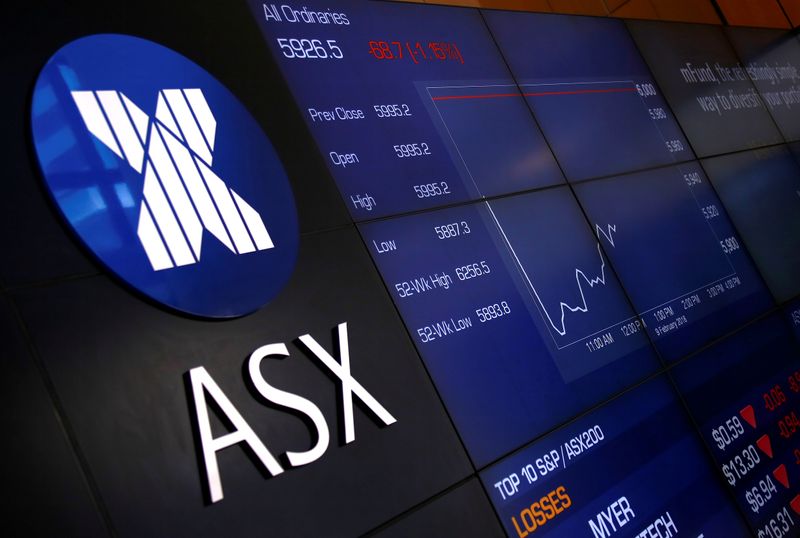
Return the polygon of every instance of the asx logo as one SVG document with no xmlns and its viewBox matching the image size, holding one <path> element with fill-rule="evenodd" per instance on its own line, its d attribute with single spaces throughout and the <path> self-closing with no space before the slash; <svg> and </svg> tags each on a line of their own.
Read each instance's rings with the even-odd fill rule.
<svg viewBox="0 0 800 538">
<path fill-rule="evenodd" d="M 187 373 L 191 396 L 190 405 L 193 411 L 206 478 L 206 484 L 211 503 L 215 503 L 223 499 L 223 490 L 217 455 L 219 451 L 243 442 L 256 456 L 259 462 L 270 475 L 275 476 L 284 472 L 284 467 L 270 451 L 204 367 L 195 367 Z M 317 460 L 329 449 L 330 432 L 323 413 L 316 404 L 301 396 L 274 387 L 264 377 L 261 370 L 261 362 L 266 359 L 280 360 L 290 355 L 285 343 L 275 343 L 260 347 L 252 352 L 247 362 L 247 374 L 259 395 L 272 404 L 304 415 L 316 430 L 316 444 L 308 450 L 300 452 L 289 451 L 284 455 L 290 467 L 304 466 Z M 299 337 L 299 342 L 340 384 L 341 406 L 343 418 L 345 444 L 355 440 L 355 430 L 353 408 L 353 397 L 357 398 L 382 425 L 388 426 L 396 422 L 394 416 L 360 383 L 351 374 L 349 341 L 346 322 L 337 326 L 339 346 L 339 362 L 308 333 Z M 212 434 L 207 395 L 231 426 L 232 431 L 217 437 Z"/>
<path fill-rule="evenodd" d="M 201 89 L 166 89 L 158 92 L 154 122 L 123 93 L 115 91 L 72 91 L 71 95 L 89 131 L 140 175 L 144 166 L 143 195 L 138 221 L 137 234 L 152 266 L 155 271 L 196 263 L 200 258 L 203 230 L 207 230 L 233 253 L 240 254 L 273 248 L 273 243 L 260 215 L 218 176 L 211 170 L 216 131 L 216 121 Z"/>
<path fill-rule="evenodd" d="M 293 194 L 285 171 L 268 137 L 243 105 L 213 76 L 184 56 L 152 42 L 128 36 L 108 34 L 88 36 L 69 43 L 54 54 L 41 71 L 34 90 L 31 111 L 33 140 L 46 188 L 66 222 L 85 248 L 109 271 L 137 291 L 167 307 L 201 317 L 222 318 L 240 316 L 256 310 L 275 297 L 289 279 L 297 257 L 299 234 Z M 213 240 L 203 241 L 207 233 Z"/>
</svg>

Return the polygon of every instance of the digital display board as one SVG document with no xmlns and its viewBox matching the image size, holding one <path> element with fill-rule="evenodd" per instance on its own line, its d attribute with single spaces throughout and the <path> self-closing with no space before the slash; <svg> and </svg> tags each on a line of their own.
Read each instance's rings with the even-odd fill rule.
<svg viewBox="0 0 800 538">
<path fill-rule="evenodd" d="M 703 160 L 703 165 L 734 223 L 776 299 L 782 302 L 800 294 L 800 188 L 800 168 L 789 150 L 784 146 L 776 146 Z"/>
<path fill-rule="evenodd" d="M 575 185 L 575 192 L 591 223 L 598 228 L 613 226 L 617 239 L 607 250 L 612 264 L 656 345 L 666 359 L 675 360 L 696 349 L 706 342 L 740 326 L 773 305 L 770 295 L 746 252 L 725 211 L 698 162 L 683 164 Z"/>
<path fill-rule="evenodd" d="M 735 493 L 736 499 L 759 537 L 797 536 L 800 528 L 800 415 L 800 352 L 783 319 L 772 315 L 678 365 L 671 373 L 725 480 Z"/>
<path fill-rule="evenodd" d="M 796 36 L 777 30 L 752 28 L 736 28 L 728 27 L 725 32 L 733 45 L 749 77 L 753 82 L 781 132 L 787 140 L 800 140 L 800 42 Z"/>
<path fill-rule="evenodd" d="M 627 21 L 627 25 L 698 157 L 706 156 L 783 142 L 783 138 L 773 122 L 763 98 L 753 85 L 746 71 L 722 30 L 718 26 L 638 21 Z"/>
<path fill-rule="evenodd" d="M 359 225 L 362 235 L 474 461 L 481 465 L 516 447 L 660 367 L 643 330 L 611 269 L 604 250 L 616 241 L 614 226 L 599 229 L 600 240 L 593 234 L 569 189 L 563 186 L 542 191 Z"/>
<path fill-rule="evenodd" d="M 658 89 L 646 65 L 621 21 L 595 18 L 485 10 L 484 16 L 558 160 L 570 181 L 608 175 L 694 158 L 693 154 Z"/>
<path fill-rule="evenodd" d="M 413 6 L 379 2 L 326 2 L 315 0 L 296 7 L 285 4 L 250 3 L 266 41 L 289 84 L 297 104 L 355 220 L 360 220 L 559 183 L 564 179 L 515 84 L 478 11 L 429 6 Z"/>
<path fill-rule="evenodd" d="M 7 108 L 7 180 L 0 200 L 5 263 L 0 265 L 0 300 L 11 370 L 4 371 L 7 438 L 8 529 L 20 522 L 24 533 L 138 536 L 396 536 L 441 535 L 586 538 L 747 535 L 768 538 L 800 536 L 798 400 L 800 328 L 793 203 L 798 189 L 789 154 L 800 157 L 800 144 L 782 145 L 796 127 L 792 42 L 771 32 L 660 23 L 627 23 L 601 18 L 551 16 L 382 1 L 235 2 L 143 0 L 125 13 L 124 30 L 184 53 L 232 92 L 275 146 L 297 204 L 299 257 L 291 276 L 274 301 L 250 315 L 213 323 L 167 309 L 127 288 L 68 235 L 35 167 L 31 113 L 52 113 L 50 96 L 30 96 L 45 60 L 78 36 L 106 33 L 120 6 L 94 1 L 20 9 L 2 35 L 12 52 L 2 91 Z M 152 90 L 135 96 L 98 72 L 95 126 L 107 123 L 110 149 L 125 116 L 141 131 L 178 114 L 166 92 L 204 90 L 175 71 L 175 85 L 152 79 Z M 240 123 L 215 104 L 201 136 L 220 151 L 247 149 L 233 141 Z M 111 165 L 109 179 L 82 200 L 89 205 L 146 203 L 135 181 L 124 196 Z M 65 107 L 81 127 L 65 131 L 54 121 L 47 142 L 55 156 L 78 136 L 93 145 L 81 112 Z M 173 273 L 186 275 L 208 262 L 226 268 L 219 242 L 204 232 L 202 255 Z M 221 180 L 249 203 L 239 180 L 271 181 L 268 173 L 246 166 L 242 174 L 222 173 L 223 159 L 213 158 Z M 189 145 L 188 117 L 205 109 L 192 105 L 172 132 Z M 116 92 L 128 114 L 112 119 L 102 101 Z M 69 86 L 87 81 L 60 65 L 58 81 Z M 234 292 L 223 277 L 212 282 L 221 297 Z M 158 215 L 180 211 L 169 199 Z"/>
<path fill-rule="evenodd" d="M 668 381 L 659 376 L 479 473 L 509 537 L 544 536 L 601 538 L 610 536 L 629 537 L 707 536 L 743 537 L 751 535 L 707 462 L 708 457 Z"/>
</svg>

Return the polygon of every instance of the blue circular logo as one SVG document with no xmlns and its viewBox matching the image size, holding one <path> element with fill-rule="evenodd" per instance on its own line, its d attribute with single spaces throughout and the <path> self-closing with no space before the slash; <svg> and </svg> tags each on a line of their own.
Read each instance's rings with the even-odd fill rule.
<svg viewBox="0 0 800 538">
<path fill-rule="evenodd" d="M 242 104 L 209 73 L 176 52 L 146 40 L 122 35 L 95 35 L 73 41 L 55 53 L 41 71 L 34 90 L 31 115 L 33 140 L 47 187 L 60 211 L 83 243 L 119 278 L 159 303 L 192 315 L 217 318 L 240 316 L 258 309 L 277 295 L 291 275 L 297 256 L 299 234 L 295 205 L 288 179 L 271 143 Z"/>
</svg>

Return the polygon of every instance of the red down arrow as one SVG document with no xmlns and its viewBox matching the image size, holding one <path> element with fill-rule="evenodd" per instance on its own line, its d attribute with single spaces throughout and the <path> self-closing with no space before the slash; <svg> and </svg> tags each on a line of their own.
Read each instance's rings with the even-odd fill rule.
<svg viewBox="0 0 800 538">
<path fill-rule="evenodd" d="M 780 482 L 785 488 L 789 488 L 789 483 L 787 470 L 784 464 L 779 465 L 772 473 L 776 480 Z"/>
<path fill-rule="evenodd" d="M 773 455 L 770 438 L 767 434 L 760 436 L 756 443 L 760 450 L 765 454 L 772 459 Z"/>
<path fill-rule="evenodd" d="M 754 409 L 752 405 L 748 405 L 739 412 L 741 416 L 752 428 L 756 428 L 756 421 Z"/>
</svg>

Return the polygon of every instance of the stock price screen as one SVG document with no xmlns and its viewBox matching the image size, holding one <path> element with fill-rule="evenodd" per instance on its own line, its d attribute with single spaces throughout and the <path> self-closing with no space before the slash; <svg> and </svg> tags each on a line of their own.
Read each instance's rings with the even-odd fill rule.
<svg viewBox="0 0 800 538">
<path fill-rule="evenodd" d="M 742 61 L 741 63 L 757 88 L 766 106 L 775 122 L 787 141 L 800 139 L 800 63 L 800 41 L 796 36 L 772 29 L 741 28 L 727 28 L 726 33 Z"/>
<path fill-rule="evenodd" d="M 777 315 L 755 324 L 677 366 L 673 371 L 674 378 L 724 478 L 759 537 L 797 535 L 800 522 L 800 425 L 800 364 L 796 345 L 784 321 Z"/>
<path fill-rule="evenodd" d="M 617 20 L 490 11 L 484 15 L 525 96 L 569 179 L 576 180 L 612 174 L 690 159 L 694 156 L 623 23 Z M 546 49 L 547 54 L 530 53 Z"/>
<path fill-rule="evenodd" d="M 512 449 L 660 367 L 640 323 L 609 266 L 601 242 L 615 242 L 614 228 L 602 230 L 602 240 L 597 240 L 566 186 L 508 198 L 363 224 L 359 227 L 384 279 L 475 461 L 483 464 Z"/>
<path fill-rule="evenodd" d="M 478 11 L 426 6 L 411 6 L 380 2 L 316 2 L 295 6 L 297 12 L 280 4 L 251 3 L 274 56 L 278 59 L 301 112 L 354 219 L 359 220 L 560 183 L 565 181 Z M 321 13 L 330 15 L 331 24 L 303 23 L 303 14 L 317 22 Z"/>
<path fill-rule="evenodd" d="M 782 137 L 770 115 L 765 100 L 754 85 L 748 73 L 721 28 L 709 25 L 685 24 L 660 24 L 647 21 L 629 21 L 627 25 L 687 136 L 697 156 L 700 157 L 784 142 Z"/>
<path fill-rule="evenodd" d="M 711 181 L 728 210 L 748 249 L 761 271 L 774 296 L 782 302 L 800 294 L 800 281 L 797 277 L 800 272 L 800 168 L 791 152 L 784 146 L 774 146 L 707 159 L 703 163 Z"/>
<path fill-rule="evenodd" d="M 745 523 L 726 497 L 726 493 L 706 461 L 707 456 L 666 378 L 658 377 L 623 395 L 606 406 L 583 417 L 482 472 L 481 478 L 509 536 L 618 536 L 622 537 L 655 536 L 749 536 Z"/>
<path fill-rule="evenodd" d="M 726 213 L 699 164 L 694 162 L 580 184 L 574 188 L 589 218 L 599 226 L 614 226 L 617 239 L 608 250 L 609 256 L 656 346 L 667 360 L 679 359 L 711 339 L 723 335 L 769 308 L 772 303 L 769 293 L 747 254 Z"/>
<path fill-rule="evenodd" d="M 252 13 L 294 97 L 295 103 L 470 457 L 486 497 L 509 536 L 549 535 L 564 536 L 791 536 L 800 529 L 800 476 L 796 393 L 800 393 L 798 338 L 800 321 L 796 267 L 797 165 L 770 117 L 794 91 L 794 44 L 781 35 L 781 51 L 759 54 L 771 35 L 741 32 L 734 48 L 718 28 L 393 3 L 315 0 L 298 5 L 249 2 Z M 740 150 L 780 144 L 765 161 Z M 781 121 L 781 132 L 794 133 L 794 112 Z M 773 97 L 759 95 L 773 87 L 765 77 L 777 72 Z"/>
</svg>

